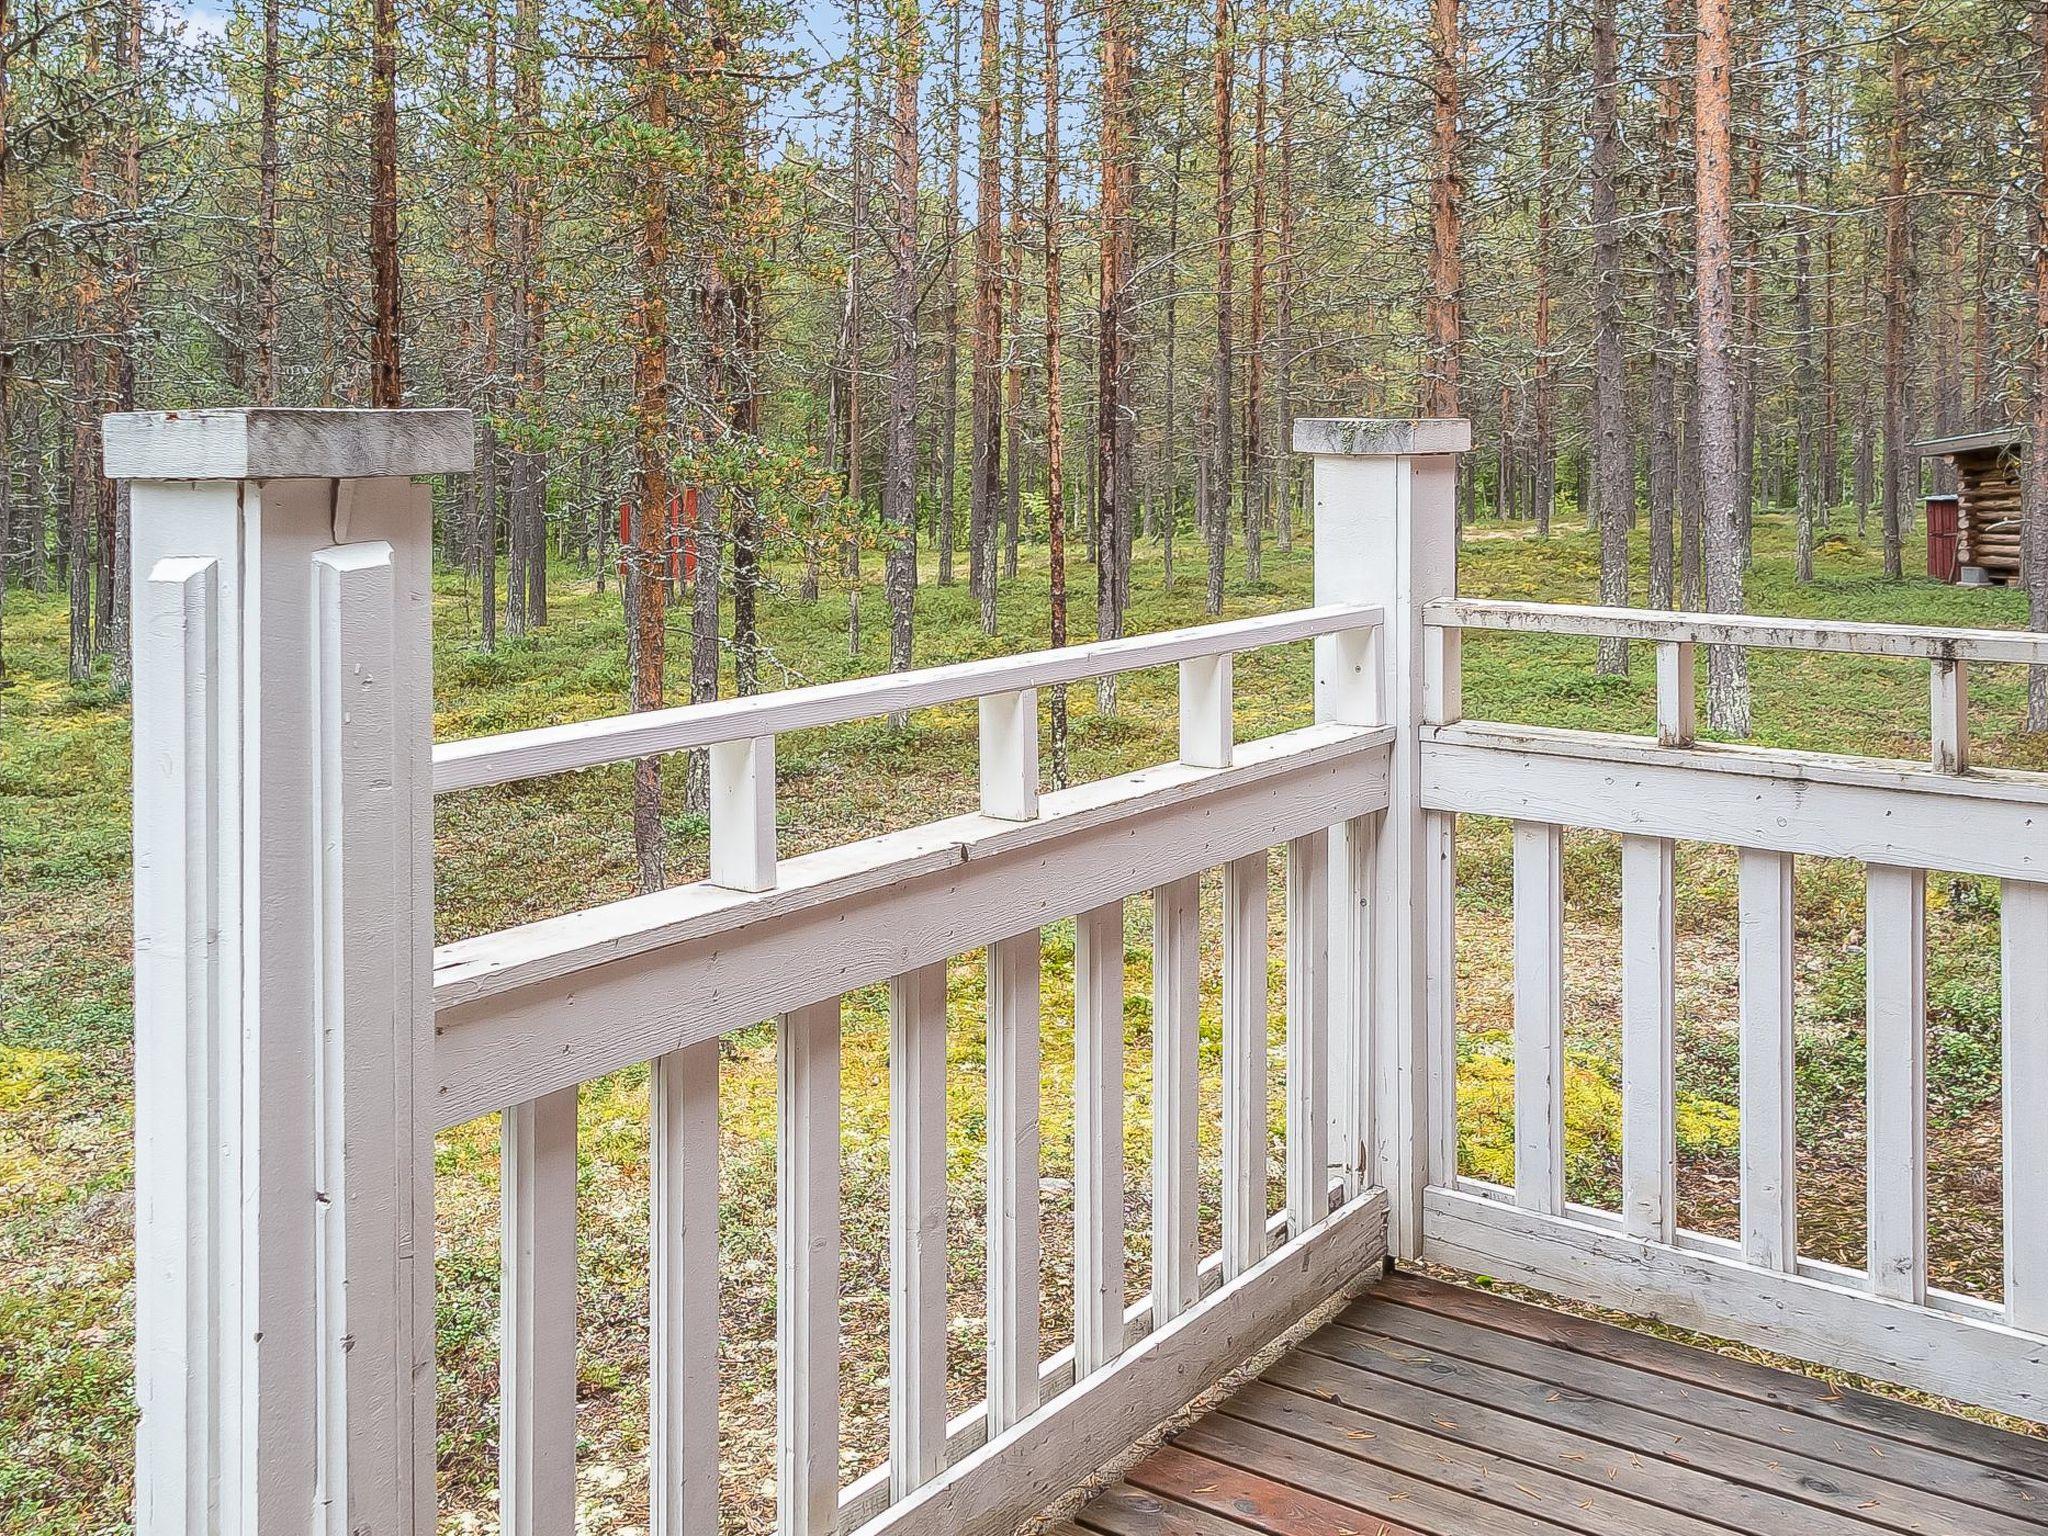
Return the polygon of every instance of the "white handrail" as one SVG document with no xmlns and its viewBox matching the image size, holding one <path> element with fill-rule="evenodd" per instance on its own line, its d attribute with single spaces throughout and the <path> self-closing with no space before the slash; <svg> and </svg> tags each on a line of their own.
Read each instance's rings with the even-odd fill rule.
<svg viewBox="0 0 2048 1536">
<path fill-rule="evenodd" d="M 2048 633 L 1939 627 L 1749 615 L 1711 615 L 1597 605 L 1566 605 L 1482 599 L 1449 599 L 1429 604 L 1423 622 L 1439 627 L 1717 645 L 1730 644 L 1754 648 L 2023 664 L 2048 664 Z"/>
<path fill-rule="evenodd" d="M 1380 606 L 1335 603 L 1305 610 L 803 687 L 759 695 L 440 743 L 433 750 L 433 788 L 440 794 L 794 730 L 829 726 L 906 710 L 960 703 L 988 695 L 1056 685 L 1374 627 L 1384 619 Z"/>
</svg>

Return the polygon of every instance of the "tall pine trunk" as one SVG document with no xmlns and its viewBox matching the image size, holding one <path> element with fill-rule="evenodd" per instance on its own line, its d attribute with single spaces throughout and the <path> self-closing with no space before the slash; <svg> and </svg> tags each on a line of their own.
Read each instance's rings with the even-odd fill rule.
<svg viewBox="0 0 2048 1536">
<path fill-rule="evenodd" d="M 1694 106 L 1696 187 L 1697 389 L 1696 427 L 1703 540 L 1704 607 L 1710 612 L 1739 613 L 1744 607 L 1744 576 L 1739 521 L 1740 477 L 1737 440 L 1732 251 L 1731 0 L 1698 0 Z M 1750 713 L 1746 659 L 1739 647 L 1717 646 L 1709 649 L 1709 719 L 1715 728 L 1739 736 L 1748 734 Z"/>
<path fill-rule="evenodd" d="M 893 213 L 890 243 L 890 328 L 891 360 L 886 451 L 883 480 L 883 516 L 890 538 L 885 566 L 885 584 L 891 615 L 890 667 L 896 671 L 908 670 L 912 654 L 916 576 L 917 355 L 918 331 L 919 94 L 921 79 L 922 15 L 918 0 L 892 0 L 894 15 L 891 41 L 895 87 L 891 124 L 891 177 Z"/>
<path fill-rule="evenodd" d="M 1044 191 L 1043 196 L 1044 339 L 1046 354 L 1046 392 L 1045 419 L 1047 470 L 1046 495 L 1049 557 L 1050 644 L 1057 649 L 1068 643 L 1064 521 L 1060 216 L 1059 27 L 1058 0 L 1043 0 Z M 1064 788 L 1068 777 L 1068 702 L 1064 685 L 1051 690 L 1052 780 L 1055 789 Z"/>
<path fill-rule="evenodd" d="M 1212 83 L 1216 176 L 1215 204 L 1216 350 L 1214 369 L 1213 457 L 1207 537 L 1208 553 L 1207 612 L 1212 615 L 1221 613 L 1233 470 L 1232 431 L 1234 409 L 1233 372 L 1232 264 L 1234 232 L 1234 192 L 1232 89 L 1235 64 L 1231 0 L 1215 0 L 1212 54 Z"/>
<path fill-rule="evenodd" d="M 1592 26 L 1593 91 L 1592 96 L 1589 196 L 1593 227 L 1593 301 L 1595 358 L 1592 415 L 1596 502 L 1600 533 L 1599 594 L 1601 603 L 1620 607 L 1628 602 L 1628 535 L 1634 509 L 1632 460 L 1627 431 L 1621 241 L 1618 189 L 1619 128 L 1617 118 L 1618 70 L 1615 0 L 1594 0 Z M 1604 639 L 1599 642 L 1596 671 L 1609 675 L 1627 675 L 1628 655 L 1626 640 Z"/>
<path fill-rule="evenodd" d="M 1003 300 L 1000 241 L 1001 195 L 1000 160 L 1002 126 L 1000 0 L 982 0 L 978 88 L 979 100 L 976 191 L 975 322 L 972 345 L 970 479 L 970 585 L 977 599 L 984 633 L 996 633 L 996 557 L 1001 455 L 1002 316 Z"/>
</svg>

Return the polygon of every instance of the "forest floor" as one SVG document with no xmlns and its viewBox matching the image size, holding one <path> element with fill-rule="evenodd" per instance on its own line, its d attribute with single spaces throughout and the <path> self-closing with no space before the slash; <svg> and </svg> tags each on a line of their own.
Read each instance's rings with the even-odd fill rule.
<svg viewBox="0 0 2048 1536">
<path fill-rule="evenodd" d="M 0 1532 L 23 1536 L 125 1530 L 132 1486 L 132 1259 L 128 737 L 126 708 L 104 683 L 66 683 L 62 600 L 8 593 L 4 631 L 15 686 L 0 697 L 0 856 L 5 859 L 4 1012 L 0 1012 Z M 648 1101 L 644 1068 L 585 1086 L 581 1112 L 580 1477 L 586 1530 L 627 1532 L 645 1523 Z M 1935 874 L 1929 884 L 1929 1216 L 1937 1284 L 1996 1298 L 2000 1274 L 1998 918 L 1994 883 Z M 634 867 L 627 772 L 618 768 L 448 797 L 437 812 L 437 925 L 444 941 L 631 893 Z M 1799 1210 L 1804 1253 L 1847 1265 L 1863 1263 L 1862 879 L 1849 865 L 1801 859 L 1797 879 Z M 729 1038 L 722 1071 L 722 1457 L 727 1531 L 768 1530 L 773 1512 L 773 1049 L 766 1027 Z M 449 1530 L 494 1530 L 497 1126 L 492 1116 L 446 1133 L 437 1154 L 442 1502 Z M 455 574 L 437 586 L 437 734 L 445 739 L 618 711 L 627 680 L 618 594 L 558 566 L 550 625 L 486 655 L 474 646 L 474 597 Z M 1688 1227 L 1732 1236 L 1735 1211 L 1736 953 L 1733 853 L 1686 845 L 1678 853 L 1680 1217 Z M 784 737 L 779 744 L 781 848 L 795 854 L 973 807 L 975 718 L 962 708 Z M 845 1469 L 848 1480 L 886 1455 L 887 1001 L 874 989 L 847 998 L 844 1131 Z M 1618 1162 L 1618 840 L 1574 833 L 1565 843 L 1570 1198 L 1612 1208 Z M 1468 1174 L 1512 1178 L 1510 866 L 1506 824 L 1467 820 L 1458 841 L 1461 1163 Z M 1752 659 L 1758 742 L 1919 758 L 1927 751 L 1927 677 L 1918 662 L 1762 652 Z M 1761 519 L 1750 606 L 1758 612 L 1978 626 L 2021 626 L 2021 594 L 1889 581 L 1849 515 L 1821 545 L 1814 584 L 1794 584 L 1785 520 Z M 1647 732 L 1654 718 L 1654 658 L 1639 646 L 1627 678 L 1595 677 L 1591 641 L 1474 635 L 1465 652 L 1470 716 Z M 957 1410 L 982 1392 L 982 963 L 977 953 L 950 969 L 951 1395 Z M 1043 1268 L 1048 1351 L 1071 1337 L 1071 924 L 1046 933 Z M 848 656 L 844 593 L 803 604 L 784 570 L 764 603 L 765 687 L 857 675 L 885 664 L 887 607 L 871 587 L 860 655 Z M 1521 529 L 1485 528 L 1467 540 L 1459 577 L 1468 595 L 1584 602 L 1596 591 L 1597 545 L 1576 527 L 1540 543 Z M 1171 671 L 1126 678 L 1113 719 L 1100 713 L 1092 686 L 1071 690 L 1075 780 L 1174 756 Z M 1004 585 L 999 639 L 982 636 L 964 586 L 937 588 L 929 560 L 918 602 L 919 662 L 964 659 L 1043 643 L 1044 551 L 1027 548 L 1020 581 Z M 1128 905 L 1129 1228 L 1133 1292 L 1145 1284 L 1149 1126 L 1149 914 Z M 1239 660 L 1239 734 L 1257 736 L 1309 721 L 1309 652 L 1300 645 Z M 2048 769 L 2048 745 L 2022 736 L 2023 682 L 2016 668 L 1973 673 L 1977 761 Z M 1217 893 L 1207 890 L 1204 909 L 1203 1236 L 1217 1242 L 1219 1058 Z M 1201 622 L 1199 551 L 1185 542 L 1178 588 L 1165 592 L 1156 548 L 1139 550 L 1130 631 Z M 1232 617 L 1307 604 L 1311 571 L 1305 541 L 1248 583 L 1234 563 L 1226 610 Z M 683 810 L 680 766 L 668 774 L 673 879 L 702 874 L 707 827 Z M 1282 1120 L 1280 950 L 1273 958 L 1275 1173 Z M 1091 630 L 1093 570 L 1075 561 L 1077 639 Z"/>
</svg>

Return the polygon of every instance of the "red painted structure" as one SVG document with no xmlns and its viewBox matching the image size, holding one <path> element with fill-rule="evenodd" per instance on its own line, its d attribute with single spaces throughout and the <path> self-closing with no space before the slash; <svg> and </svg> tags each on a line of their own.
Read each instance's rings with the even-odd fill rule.
<svg viewBox="0 0 2048 1536">
<path fill-rule="evenodd" d="M 695 541 L 688 534 L 693 533 L 697 525 L 699 491 L 698 487 L 685 487 L 678 496 L 671 496 L 668 506 L 668 580 L 685 584 L 694 580 L 696 561 Z M 618 511 L 619 575 L 623 581 L 627 567 L 625 551 L 635 542 L 632 527 L 632 503 L 622 500 Z"/>
<path fill-rule="evenodd" d="M 1932 579 L 1951 584 L 1958 582 L 1960 571 L 1958 536 L 1960 500 L 1955 494 L 1928 496 L 1925 500 L 1927 539 L 1927 572 Z"/>
</svg>

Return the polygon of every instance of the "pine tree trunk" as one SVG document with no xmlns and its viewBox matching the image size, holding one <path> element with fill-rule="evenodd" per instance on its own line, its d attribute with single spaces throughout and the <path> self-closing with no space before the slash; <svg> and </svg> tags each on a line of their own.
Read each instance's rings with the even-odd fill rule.
<svg viewBox="0 0 2048 1536">
<path fill-rule="evenodd" d="M 1002 313 L 1003 305 L 1000 242 L 1001 187 L 1000 154 L 1002 126 L 1000 0 L 982 0 L 978 88 L 979 98 L 976 193 L 975 324 L 972 345 L 970 479 L 970 585 L 978 601 L 983 632 L 996 633 L 996 535 L 1001 458 Z"/>
<path fill-rule="evenodd" d="M 372 39 L 372 187 L 370 217 L 370 245 L 374 331 L 371 352 L 371 406 L 396 409 L 404 401 L 400 356 L 400 270 L 398 244 L 397 143 L 397 60 L 398 26 L 395 0 L 373 0 Z"/>
<path fill-rule="evenodd" d="M 1221 613 L 1224 585 L 1224 566 L 1232 492 L 1232 427 L 1235 408 L 1233 377 L 1232 261 L 1234 238 L 1233 128 L 1231 98 L 1235 64 L 1231 0 L 1215 0 L 1212 57 L 1212 88 L 1216 174 L 1215 214 L 1216 318 L 1217 331 L 1213 418 L 1213 459 L 1207 539 L 1209 561 L 1206 611 L 1213 616 Z"/>
<path fill-rule="evenodd" d="M 1814 576 L 1813 550 L 1820 495 L 1815 409 L 1817 385 L 1814 351 L 1810 220 L 1807 213 L 1808 177 L 1806 156 L 1794 156 L 1794 275 L 1795 383 L 1797 430 L 1796 453 L 1796 520 L 1795 579 L 1809 583 Z M 1806 145 L 1811 130 L 1807 0 L 1794 0 L 1794 144 Z"/>
<path fill-rule="evenodd" d="M 1421 393 L 1420 414 L 1426 417 L 1457 417 L 1460 413 L 1460 380 L 1462 341 L 1462 161 L 1461 0 L 1430 0 L 1432 131 L 1430 163 L 1431 203 L 1431 253 L 1425 321 L 1426 372 Z"/>
<path fill-rule="evenodd" d="M 1617 191 L 1619 136 L 1617 116 L 1618 70 L 1615 0 L 1594 0 L 1592 16 L 1593 91 L 1592 96 L 1589 202 L 1593 224 L 1593 299 L 1595 360 L 1592 403 L 1596 502 L 1600 533 L 1599 598 L 1607 606 L 1626 606 L 1629 597 L 1628 534 L 1633 515 L 1633 467 L 1628 443 L 1620 217 Z M 1595 671 L 1605 675 L 1627 675 L 1628 649 L 1625 640 L 1600 640 Z"/>
<path fill-rule="evenodd" d="M 1884 303 L 1884 467 L 1881 487 L 1885 574 L 1896 579 L 1903 571 L 1906 422 L 1907 329 L 1910 323 L 1910 299 L 1907 289 L 1910 242 L 1906 152 L 1909 106 L 1907 91 L 1907 43 L 1902 22 L 1891 49 L 1891 128 L 1887 166 L 1888 188 L 1885 208 Z"/>
<path fill-rule="evenodd" d="M 634 339 L 635 430 L 639 479 L 634 554 L 627 567 L 636 592 L 632 705 L 635 710 L 659 709 L 665 702 L 665 620 L 670 444 L 669 319 L 667 296 L 670 254 L 668 172 L 658 150 L 639 174 L 639 296 Z M 659 146 L 673 130 L 673 43 L 665 0 L 644 0 L 640 18 L 642 118 L 650 139 Z M 661 758 L 649 756 L 635 762 L 633 817 L 639 888 L 650 893 L 666 884 L 666 837 L 663 817 Z"/>
<path fill-rule="evenodd" d="M 891 177 L 894 207 L 890 244 L 891 277 L 890 308 L 891 363 L 886 454 L 883 481 L 883 519 L 891 534 L 884 572 L 891 617 L 890 668 L 895 671 L 908 670 L 912 656 L 916 578 L 916 530 L 918 286 L 919 101 L 922 18 L 917 0 L 892 0 L 895 13 L 892 39 L 895 98 L 891 121 Z"/>
<path fill-rule="evenodd" d="M 2029 591 L 2030 628 L 2048 633 L 2048 454 L 2038 445 L 2048 445 L 2048 0 L 2035 0 L 2033 11 L 2035 59 L 2034 150 L 2040 177 L 2033 214 L 2035 321 L 2029 403 L 2031 442 L 2036 446 L 2023 460 L 2023 564 Z M 2048 733 L 2048 666 L 2035 666 L 2028 671 L 2028 730 Z"/>
<path fill-rule="evenodd" d="M 1057 649 L 1067 644 L 1068 607 L 1065 562 L 1065 513 L 1063 471 L 1062 346 L 1061 325 L 1059 28 L 1058 0 L 1043 0 L 1044 183 L 1043 188 L 1044 337 L 1046 353 L 1046 395 L 1047 517 L 1049 561 L 1050 644 Z M 1068 777 L 1068 701 L 1065 686 L 1055 686 L 1051 697 L 1052 783 L 1055 789 L 1065 788 Z"/>
<path fill-rule="evenodd" d="M 1659 196 L 1662 207 L 1655 234 L 1654 273 L 1654 334 L 1650 386 L 1648 601 L 1652 607 L 1672 608 L 1677 596 L 1676 549 L 1679 489 L 1678 364 L 1682 349 L 1680 284 L 1685 180 L 1679 161 L 1685 93 L 1683 39 L 1689 27 L 1684 0 L 1666 0 L 1658 98 Z"/>
<path fill-rule="evenodd" d="M 1740 490 L 1737 435 L 1732 254 L 1731 37 L 1730 0 L 1699 0 L 1695 79 L 1697 354 L 1697 425 L 1705 607 L 1710 612 L 1737 613 L 1743 610 L 1743 571 L 1738 502 Z M 1738 736 L 1748 735 L 1750 714 L 1746 659 L 1738 647 L 1719 646 L 1709 649 L 1709 720 L 1716 729 Z"/>
<path fill-rule="evenodd" d="M 1134 488 L 1133 311 L 1133 233 L 1136 172 L 1132 141 L 1131 74 L 1136 50 L 1128 0 L 1105 0 L 1102 16 L 1101 70 L 1096 500 L 1098 545 L 1096 606 L 1098 639 L 1119 638 L 1128 598 Z M 1116 680 L 1107 676 L 1097 682 L 1098 711 L 1105 716 L 1116 713 Z"/>
</svg>

